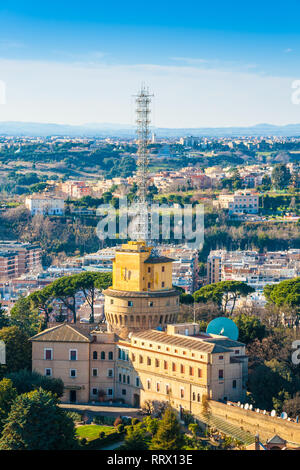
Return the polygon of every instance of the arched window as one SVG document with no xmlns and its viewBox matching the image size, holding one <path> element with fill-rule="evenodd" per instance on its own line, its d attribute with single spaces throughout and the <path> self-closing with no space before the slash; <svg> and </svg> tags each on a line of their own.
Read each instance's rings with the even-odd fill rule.
<svg viewBox="0 0 300 470">
<path fill-rule="evenodd" d="M 98 356 L 97 351 L 93 351 L 93 360 L 97 360 Z"/>
<path fill-rule="evenodd" d="M 103 350 L 101 353 L 101 360 L 105 360 L 105 353 Z"/>
<path fill-rule="evenodd" d="M 113 352 L 111 351 L 109 351 L 108 355 L 108 359 L 111 360 L 113 360 Z"/>
<path fill-rule="evenodd" d="M 196 399 L 196 395 L 194 391 L 192 395 L 192 400 L 195 401 Z"/>
<path fill-rule="evenodd" d="M 197 397 L 197 401 L 200 402 L 200 394 L 198 393 Z"/>
</svg>

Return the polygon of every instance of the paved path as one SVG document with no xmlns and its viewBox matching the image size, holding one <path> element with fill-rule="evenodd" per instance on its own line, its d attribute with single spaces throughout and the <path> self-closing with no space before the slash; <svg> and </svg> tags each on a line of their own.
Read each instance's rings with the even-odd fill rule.
<svg viewBox="0 0 300 470">
<path fill-rule="evenodd" d="M 71 411 L 84 411 L 89 414 L 107 416 L 128 416 L 141 418 L 140 410 L 137 408 L 122 407 L 110 406 L 106 406 L 86 404 L 58 404 L 62 408 Z"/>
</svg>

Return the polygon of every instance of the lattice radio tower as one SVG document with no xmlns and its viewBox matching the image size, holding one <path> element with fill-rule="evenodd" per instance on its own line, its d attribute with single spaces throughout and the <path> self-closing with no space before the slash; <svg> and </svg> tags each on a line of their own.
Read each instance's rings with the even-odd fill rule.
<svg viewBox="0 0 300 470">
<path fill-rule="evenodd" d="M 136 107 L 137 141 L 138 147 L 137 156 L 138 154 L 137 165 L 137 183 L 138 187 L 137 196 L 137 202 L 139 215 L 136 224 L 136 239 L 147 240 L 149 239 L 149 210 L 147 198 L 148 174 L 148 148 L 150 141 L 150 106 L 153 95 L 149 93 L 149 89 L 142 84 L 141 88 L 137 95 L 135 95 Z"/>
</svg>

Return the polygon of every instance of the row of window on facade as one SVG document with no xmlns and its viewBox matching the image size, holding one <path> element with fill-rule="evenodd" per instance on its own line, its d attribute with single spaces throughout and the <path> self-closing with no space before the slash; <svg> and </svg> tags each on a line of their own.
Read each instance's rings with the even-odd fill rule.
<svg viewBox="0 0 300 470">
<path fill-rule="evenodd" d="M 196 401 L 200 402 L 201 400 L 201 395 L 198 393 L 196 397 L 196 392 L 192 392 L 192 401 Z M 162 388 L 161 387 L 161 382 L 156 382 L 155 392 L 163 392 Z M 165 394 L 168 395 L 171 393 L 171 389 L 169 384 L 165 384 Z M 182 386 L 180 389 L 180 398 L 185 398 L 185 390 Z M 147 390 L 151 390 L 152 388 L 151 379 L 147 379 Z M 232 384 L 232 388 L 236 390 L 237 385 L 237 381 L 233 379 Z"/>
<path fill-rule="evenodd" d="M 114 394 L 114 389 L 112 388 L 108 388 L 106 391 L 106 396 L 110 398 L 112 398 Z M 96 397 L 98 397 L 99 389 L 97 388 L 92 388 L 91 390 L 91 394 Z"/>
<path fill-rule="evenodd" d="M 200 393 L 196 394 L 194 391 L 192 394 L 192 400 L 195 401 L 201 402 L 201 395 Z M 155 391 L 161 393 L 163 392 L 162 386 L 161 382 L 156 382 Z M 165 384 L 165 393 L 166 395 L 170 395 L 171 391 L 171 389 L 169 384 Z M 182 386 L 180 389 L 180 398 L 185 398 L 185 390 Z M 147 379 L 147 390 L 151 390 L 152 388 L 151 379 Z"/>
<path fill-rule="evenodd" d="M 107 356 L 105 351 L 101 351 L 100 353 L 100 357 L 99 358 L 102 360 L 106 360 L 106 357 L 109 360 L 113 360 L 114 356 L 113 351 L 109 351 L 107 355 Z M 53 349 L 51 348 L 45 348 L 44 351 L 44 359 L 47 360 L 53 360 Z M 70 350 L 69 351 L 69 359 L 70 361 L 74 361 L 78 360 L 78 351 L 74 349 Z M 93 351 L 92 356 L 93 360 L 97 360 L 98 359 L 98 353 L 97 351 Z"/>
<path fill-rule="evenodd" d="M 77 373 L 77 369 L 70 369 L 69 371 L 69 375 L 71 378 L 75 378 L 78 377 Z M 109 378 L 113 378 L 114 376 L 114 369 L 107 369 L 107 377 Z M 52 368 L 45 368 L 45 375 L 48 376 L 52 376 Z M 92 375 L 93 377 L 97 377 L 98 375 L 98 370 L 97 368 L 93 368 L 92 371 Z"/>
<path fill-rule="evenodd" d="M 176 372 L 178 371 L 183 374 L 187 373 L 191 376 L 195 376 L 195 368 L 192 366 L 186 366 L 182 364 L 178 365 L 177 363 L 173 362 L 171 364 L 171 368 L 172 372 Z M 160 367 L 161 363 L 160 359 L 154 359 L 153 362 L 154 366 L 158 368 Z M 162 361 L 163 370 L 168 370 L 169 366 L 168 362 L 166 360 Z M 147 366 L 152 366 L 152 359 L 149 357 L 147 357 L 145 363 L 146 361 Z M 203 375 L 202 374 L 202 369 L 198 367 L 197 371 L 197 375 L 200 379 Z M 143 364 L 144 362 L 144 357 L 141 355 L 139 355 L 139 364 Z M 132 361 L 135 362 L 136 358 L 135 354 L 132 354 Z"/>
<path fill-rule="evenodd" d="M 106 391 L 106 396 L 109 398 L 113 398 L 114 394 L 114 389 L 112 388 L 108 388 Z M 92 396 L 97 397 L 98 397 L 99 389 L 94 387 L 91 390 L 91 392 Z M 126 389 L 122 389 L 121 392 L 122 396 L 126 396 L 127 392 Z"/>
<path fill-rule="evenodd" d="M 130 375 L 122 374 L 120 372 L 118 378 L 120 383 L 123 383 L 129 385 L 131 384 L 131 380 Z M 139 377 L 136 377 L 135 381 L 135 385 L 136 387 L 140 387 L 140 381 Z"/>
</svg>

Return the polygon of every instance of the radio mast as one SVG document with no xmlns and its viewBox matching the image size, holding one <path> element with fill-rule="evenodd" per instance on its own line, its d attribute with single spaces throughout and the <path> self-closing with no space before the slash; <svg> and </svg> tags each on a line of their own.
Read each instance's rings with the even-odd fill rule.
<svg viewBox="0 0 300 470">
<path fill-rule="evenodd" d="M 138 240 L 147 240 L 150 238 L 149 229 L 149 217 L 150 213 L 147 198 L 148 174 L 148 148 L 150 141 L 150 106 L 153 95 L 149 93 L 149 89 L 142 83 L 140 91 L 135 95 L 136 107 L 137 140 L 138 148 L 137 153 L 138 157 L 137 162 L 137 184 L 138 186 L 136 207 L 138 214 L 137 218 L 135 221 L 135 238 Z"/>
</svg>

